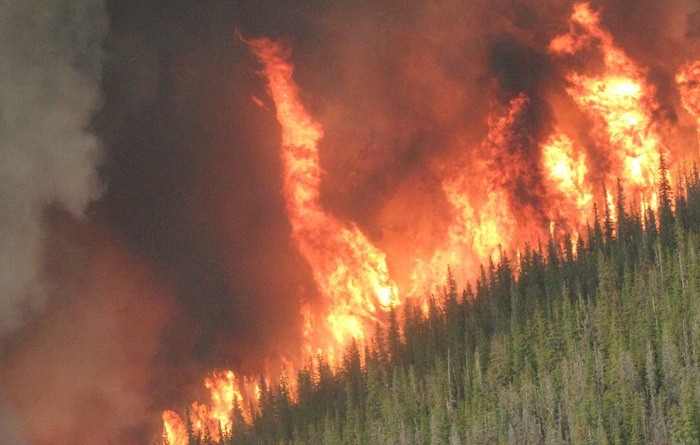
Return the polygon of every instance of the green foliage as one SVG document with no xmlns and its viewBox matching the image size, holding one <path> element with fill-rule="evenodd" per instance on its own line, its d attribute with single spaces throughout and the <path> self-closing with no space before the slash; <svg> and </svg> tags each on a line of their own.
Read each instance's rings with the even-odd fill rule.
<svg viewBox="0 0 700 445">
<path fill-rule="evenodd" d="M 384 325 L 377 324 L 377 333 L 363 345 L 352 341 L 336 369 L 319 357 L 299 372 L 294 395 L 286 378 L 274 388 L 261 379 L 261 397 L 252 427 L 243 423 L 240 413 L 234 421 L 233 443 L 432 444 L 481 443 L 595 444 L 700 443 L 700 312 L 700 175 L 696 167 L 681 173 L 681 184 L 672 196 L 665 164 L 661 159 L 658 211 L 629 209 L 620 182 L 617 188 L 616 221 L 605 203 L 602 225 L 597 207 L 586 240 L 550 242 L 544 247 L 525 246 L 515 264 L 506 257 L 483 266 L 474 285 L 467 283 L 461 292 L 448 267 L 446 283 L 439 294 L 429 298 L 427 312 L 408 303 L 400 314 L 392 308 Z"/>
</svg>

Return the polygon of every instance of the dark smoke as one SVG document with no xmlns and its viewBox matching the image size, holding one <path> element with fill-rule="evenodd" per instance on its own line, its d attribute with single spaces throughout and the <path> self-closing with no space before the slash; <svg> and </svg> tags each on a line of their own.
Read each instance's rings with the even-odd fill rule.
<svg viewBox="0 0 700 445">
<path fill-rule="evenodd" d="M 296 357 L 300 331 L 299 302 L 314 290 L 309 272 L 289 239 L 289 225 L 284 212 L 279 151 L 279 133 L 272 111 L 258 107 L 251 97 L 265 98 L 265 91 L 249 55 L 235 38 L 236 11 L 203 8 L 134 6 L 121 6 L 115 9 L 108 47 L 114 57 L 105 69 L 106 105 L 95 117 L 97 130 L 109 151 L 101 173 L 108 187 L 98 212 L 128 236 L 132 249 L 149 255 L 161 270 L 178 288 L 178 309 L 162 333 L 157 391 L 169 405 L 184 398 L 178 391 L 185 390 L 211 368 L 231 367 L 251 373 L 263 371 L 265 360 L 278 351 Z"/>
<path fill-rule="evenodd" d="M 85 131 L 92 113 L 99 105 L 99 82 L 101 62 L 100 44 L 106 29 L 106 15 L 101 1 L 85 0 L 61 1 L 57 0 L 35 1 L 4 1 L 0 6 L 0 154 L 0 373 L 12 366 L 12 354 L 4 346 L 10 335 L 29 335 L 36 315 L 46 309 L 56 284 L 47 278 L 44 266 L 45 257 L 51 253 L 46 241 L 48 235 L 44 212 L 47 206 L 59 207 L 76 219 L 82 218 L 90 200 L 100 195 L 95 168 L 101 153 L 97 139 Z M 4 442 L 21 445 L 35 437 L 25 422 L 27 412 L 17 405 L 18 399 L 9 396 L 17 386 L 2 377 L 0 381 L 0 431 Z M 38 393 L 37 383 L 29 379 L 22 383 L 28 392 Z M 41 356 L 34 359 L 35 367 L 45 363 Z"/>
<path fill-rule="evenodd" d="M 304 104 L 325 129 L 319 152 L 324 170 L 322 197 L 327 210 L 358 225 L 389 257 L 389 266 L 399 282 L 408 278 L 416 253 L 429 257 L 450 221 L 450 211 L 440 186 L 445 173 L 483 162 L 483 143 L 488 131 L 487 116 L 523 93 L 530 98 L 506 153 L 489 160 L 496 171 L 517 155 L 524 170 L 510 180 L 511 200 L 530 215 L 545 211 L 538 168 L 538 144 L 556 125 L 588 151 L 590 174 L 603 176 L 608 168 L 587 134 L 590 123 L 566 95 L 562 67 L 547 55 L 549 40 L 565 31 L 573 2 L 552 0 L 328 2 L 319 0 L 211 2 L 107 0 L 109 28 L 104 39 L 99 32 L 105 21 L 102 2 L 55 1 L 11 2 L 3 7 L 2 51 L 4 67 L 0 74 L 3 170 L 0 205 L 3 214 L 0 258 L 6 264 L 1 271 L 0 329 L 16 329 L 5 337 L 0 398 L 11 402 L 1 407 L 1 428 L 34 443 L 151 443 L 158 433 L 158 413 L 161 408 L 180 408 L 194 396 L 205 372 L 224 367 L 250 374 L 273 371 L 280 356 L 298 358 L 301 304 L 315 300 L 316 289 L 309 269 L 292 242 L 281 190 L 280 131 L 257 64 L 236 37 L 236 31 L 249 38 L 264 36 L 289 41 Z M 694 138 L 694 125 L 680 107 L 672 80 L 678 65 L 699 54 L 698 8 L 695 0 L 609 0 L 595 2 L 619 46 L 649 71 L 668 125 Z M 101 72 L 102 105 L 87 123 L 98 91 L 90 81 Z M 80 216 L 97 189 L 104 191 L 85 221 Z M 42 395 L 27 388 L 26 379 L 50 382 Z M 95 136 L 105 150 L 98 158 Z M 41 311 L 33 302 L 47 300 Z"/>
</svg>

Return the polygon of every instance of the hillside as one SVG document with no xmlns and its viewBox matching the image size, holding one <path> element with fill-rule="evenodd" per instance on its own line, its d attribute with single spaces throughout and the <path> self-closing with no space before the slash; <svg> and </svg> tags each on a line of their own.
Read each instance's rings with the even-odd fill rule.
<svg viewBox="0 0 700 445">
<path fill-rule="evenodd" d="M 658 211 L 646 210 L 644 216 L 629 209 L 622 188 L 617 187 L 616 208 L 598 212 L 586 235 L 573 242 L 569 236 L 560 243 L 550 239 L 547 245 L 525 246 L 517 261 L 505 257 L 483 266 L 475 284 L 455 282 L 448 268 L 446 284 L 426 309 L 408 305 L 399 313 L 392 311 L 388 328 L 378 327 L 370 345 L 352 342 L 336 370 L 321 357 L 309 363 L 294 379 L 283 378 L 278 386 L 270 387 L 260 378 L 260 400 L 250 423 L 243 420 L 247 407 L 233 407 L 233 436 L 224 434 L 221 443 L 322 443 L 326 444 L 403 443 L 455 444 L 460 443 L 698 443 L 700 439 L 700 304 L 700 176 L 696 168 L 683 174 L 682 186 L 673 191 L 666 180 L 660 181 Z M 203 438 L 190 433 L 190 444 L 214 444 L 205 431 Z"/>
</svg>

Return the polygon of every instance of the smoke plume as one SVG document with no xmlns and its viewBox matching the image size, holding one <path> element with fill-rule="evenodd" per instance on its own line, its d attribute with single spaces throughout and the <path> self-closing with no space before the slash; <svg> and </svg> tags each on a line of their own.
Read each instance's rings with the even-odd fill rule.
<svg viewBox="0 0 700 445">
<path fill-rule="evenodd" d="M 239 375 L 276 374 L 282 361 L 299 361 L 304 327 L 301 309 L 322 305 L 313 271 L 294 243 L 285 200 L 280 128 L 260 65 L 237 36 L 282 40 L 289 47 L 300 101 L 325 134 L 319 142 L 320 206 L 344 227 L 356 226 L 372 245 L 385 252 L 388 271 L 402 293 L 409 289 L 417 261 L 429 262 L 455 228 L 454 221 L 476 222 L 484 212 L 515 215 L 513 238 L 529 227 L 547 231 L 547 220 L 559 217 L 542 170 L 542 146 L 548 139 L 579 150 L 597 201 L 613 162 L 591 134 L 596 124 L 567 93 L 567 73 L 580 69 L 603 70 L 595 49 L 556 59 L 548 49 L 553 38 L 567 33 L 574 1 L 538 0 L 329 2 L 324 0 L 208 2 L 149 2 L 81 0 L 7 1 L 0 4 L 0 229 L 0 337 L 3 343 L 0 384 L 0 429 L 16 436 L 13 443 L 151 443 L 159 436 L 159 411 L 181 408 L 200 395 L 202 377 L 211 370 L 232 368 Z M 679 66 L 700 56 L 700 11 L 695 0 L 599 0 L 590 6 L 601 14 L 601 25 L 654 86 L 655 122 L 665 133 L 674 161 L 697 153 L 697 120 L 682 108 L 674 79 Z M 446 192 L 446 178 L 472 200 L 459 210 Z M 497 124 L 520 102 L 510 121 Z M 487 224 L 476 227 L 488 235 Z"/>
<path fill-rule="evenodd" d="M 50 284 L 41 279 L 44 233 L 42 214 L 47 205 L 57 203 L 79 218 L 90 201 L 99 191 L 95 168 L 100 156 L 98 140 L 86 132 L 91 113 L 98 106 L 102 39 L 106 22 L 102 1 L 50 1 L 3 1 L 0 17 L 0 175 L 0 265 L 0 334 L 19 327 L 24 317 L 39 306 L 46 297 Z"/>
<path fill-rule="evenodd" d="M 103 175 L 108 188 L 98 211 L 125 235 L 132 248 L 151 257 L 160 272 L 175 284 L 177 311 L 168 319 L 161 337 L 153 392 L 168 409 L 199 385 L 205 372 L 226 366 L 249 374 L 277 368 L 269 357 L 297 357 L 302 332 L 301 307 L 317 303 L 317 288 L 311 270 L 294 246 L 284 204 L 279 126 L 258 65 L 235 35 L 284 39 L 289 45 L 303 103 L 325 131 L 318 145 L 322 174 L 321 201 L 327 211 L 346 222 L 357 224 L 372 242 L 386 253 L 391 274 L 405 290 L 417 257 L 428 258 L 442 243 L 453 216 L 441 183 L 445 176 L 484 171 L 484 161 L 495 169 L 513 157 L 524 160 L 525 175 L 507 182 L 510 199 L 521 208 L 523 220 L 548 209 L 540 193 L 539 146 L 557 125 L 586 151 L 591 182 L 601 183 L 609 169 L 588 133 L 592 124 L 566 93 L 565 68 L 548 54 L 549 41 L 566 31 L 573 2 L 535 1 L 466 2 L 445 0 L 434 2 L 265 2 L 215 3 L 204 7 L 181 3 L 152 5 L 116 3 L 111 13 L 110 50 L 114 57 L 107 64 L 104 85 L 106 104 L 96 117 L 98 133 L 108 149 Z M 678 103 L 671 82 L 677 66 L 692 55 L 691 2 L 681 0 L 664 9 L 654 2 L 606 1 L 593 6 L 603 11 L 603 24 L 636 62 L 648 68 L 657 88 L 671 126 Z M 498 113 L 523 92 L 529 99 L 510 145 L 496 159 L 485 159 L 483 144 L 489 133 L 488 115 Z M 473 180 L 469 193 L 478 194 L 482 183 Z M 669 47 L 677 48 L 671 61 L 666 56 Z"/>
</svg>

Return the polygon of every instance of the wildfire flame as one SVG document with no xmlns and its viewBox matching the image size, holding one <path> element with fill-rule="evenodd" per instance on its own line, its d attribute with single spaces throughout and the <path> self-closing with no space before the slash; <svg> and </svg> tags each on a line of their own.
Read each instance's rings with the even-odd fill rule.
<svg viewBox="0 0 700 445">
<path fill-rule="evenodd" d="M 698 120 L 698 143 L 700 149 L 700 60 L 688 63 L 681 67 L 676 76 L 676 81 L 681 97 L 682 104 L 686 110 Z"/>
<path fill-rule="evenodd" d="M 175 411 L 167 410 L 162 413 L 162 417 L 164 428 L 164 437 L 170 445 L 187 445 L 188 440 L 186 426 L 179 415 Z"/>
<path fill-rule="evenodd" d="M 463 277 L 471 276 L 481 263 L 487 261 L 491 258 L 498 259 L 501 246 L 510 245 L 510 235 L 513 231 L 507 209 L 503 204 L 507 200 L 500 190 L 492 189 L 487 192 L 485 200 L 476 212 L 463 190 L 466 178 L 460 177 L 443 183 L 443 189 L 454 212 L 454 218 L 447 231 L 445 244 L 435 252 L 429 261 L 417 260 L 411 276 L 412 284 L 411 295 L 421 298 L 431 291 L 431 287 L 444 281 L 446 266 L 449 265 L 453 276 L 461 281 Z"/>
<path fill-rule="evenodd" d="M 685 108 L 696 118 L 700 119 L 700 60 L 696 61 L 685 65 L 677 72 L 676 79 L 682 102 Z"/>
<path fill-rule="evenodd" d="M 590 215 L 593 202 L 593 196 L 590 185 L 587 180 L 586 156 L 584 152 L 575 150 L 573 143 L 567 136 L 555 128 L 554 132 L 543 145 L 542 150 L 543 162 L 548 184 L 548 188 L 554 204 L 549 211 L 549 220 L 575 232 L 585 224 Z M 553 228 L 553 232 L 557 231 Z"/>
<path fill-rule="evenodd" d="M 312 315 L 308 321 L 312 326 L 305 341 L 309 353 L 322 352 L 331 356 L 352 338 L 362 338 L 369 326 L 373 327 L 379 311 L 387 311 L 391 306 L 399 304 L 397 287 L 389 276 L 385 254 L 374 246 L 354 224 L 344 224 L 322 208 L 319 193 L 321 170 L 317 145 L 323 134 L 321 126 L 310 117 L 299 98 L 298 88 L 292 76 L 293 69 L 283 44 L 263 38 L 247 42 L 252 51 L 263 65 L 263 74 L 268 82 L 269 92 L 276 106 L 278 120 L 282 128 L 282 154 L 284 165 L 284 193 L 293 236 L 298 248 L 310 265 L 326 307 L 325 319 L 319 320 Z"/>
<path fill-rule="evenodd" d="M 650 202 L 657 180 L 660 153 L 667 150 L 662 141 L 658 122 L 654 116 L 659 107 L 655 100 L 656 89 L 645 81 L 645 72 L 638 66 L 619 48 L 615 45 L 611 34 L 600 27 L 600 14 L 591 10 L 589 3 L 576 3 L 569 22 L 569 33 L 555 38 L 550 45 L 550 52 L 561 55 L 574 55 L 584 49 L 597 49 L 602 56 L 603 68 L 599 74 L 580 74 L 572 71 L 567 77 L 569 84 L 567 91 L 583 111 L 590 116 L 594 124 L 594 138 L 599 146 L 604 148 L 612 166 L 608 179 L 620 178 L 633 193 L 638 194 L 640 201 Z"/>
<path fill-rule="evenodd" d="M 512 149 L 519 146 L 517 131 L 530 101 L 523 93 L 511 100 L 504 114 L 490 117 L 488 136 L 482 147 L 484 159 L 480 171 L 478 166 L 460 170 L 456 177 L 446 179 L 442 186 L 454 213 L 454 218 L 448 229 L 444 245 L 436 251 L 429 261 L 418 260 L 412 276 L 413 284 L 412 293 L 424 292 L 441 280 L 448 263 L 453 274 L 461 282 L 473 277 L 478 266 L 491 260 L 498 260 L 502 252 L 518 248 L 517 241 L 536 242 L 540 236 L 571 232 L 578 233 L 590 215 L 594 197 L 587 179 L 586 154 L 576 150 L 571 140 L 557 128 L 540 147 L 542 165 L 534 166 L 523 165 L 523 154 Z M 547 221 L 533 216 L 534 210 L 513 202 L 508 193 L 514 187 L 507 182 L 532 174 L 525 171 L 529 166 L 540 171 L 545 179 L 542 191 L 548 205 L 543 211 Z M 469 190 L 474 187 L 472 178 L 476 175 L 484 177 L 485 190 L 479 197 Z"/>
<path fill-rule="evenodd" d="M 587 165 L 589 154 L 554 123 L 535 141 L 519 133 L 532 105 L 524 93 L 511 99 L 505 108 L 490 114 L 488 135 L 476 152 L 482 157 L 467 168 L 448 170 L 441 187 L 453 212 L 442 244 L 425 258 L 416 258 L 406 295 L 421 298 L 443 281 L 448 264 L 458 282 L 473 277 L 479 264 L 519 250 L 523 242 L 534 242 L 549 235 L 555 239 L 567 233 L 572 234 L 574 255 L 579 234 L 592 215 L 595 187 Z M 385 253 L 372 244 L 356 225 L 340 221 L 322 207 L 319 192 L 322 173 L 317 145 L 323 136 L 323 127 L 310 116 L 300 99 L 288 50 L 282 43 L 263 38 L 245 42 L 262 65 L 262 69 L 282 132 L 281 152 L 284 168 L 284 195 L 295 244 L 310 266 L 322 300 L 321 308 L 309 302 L 302 307 L 304 351 L 311 357 L 321 353 L 332 362 L 352 338 L 363 339 L 387 310 L 403 303 L 387 266 Z M 549 52 L 561 57 L 591 50 L 600 55 L 603 67 L 568 72 L 567 92 L 592 122 L 596 156 L 606 158 L 607 171 L 598 172 L 608 184 L 619 178 L 639 202 L 630 204 L 655 207 L 660 156 L 668 154 L 661 132 L 654 87 L 645 80 L 646 73 L 615 45 L 611 34 L 600 26 L 600 15 L 586 3 L 576 3 L 569 21 L 569 32 L 550 41 Z M 196 433 L 208 430 L 214 438 L 234 428 L 231 419 L 233 406 L 244 400 L 240 384 L 231 370 L 212 374 L 204 383 L 211 395 L 209 404 L 192 403 L 189 421 Z M 700 60 L 682 65 L 675 78 L 684 108 L 698 119 L 700 137 Z M 163 411 L 164 437 L 172 445 L 187 445 L 187 424 L 175 411 Z M 617 209 L 612 195 L 606 192 L 597 196 L 613 221 Z M 537 204 L 516 201 L 521 190 L 537 197 Z M 248 400 L 260 397 L 259 387 L 244 388 Z M 268 109 L 260 98 L 251 98 L 258 106 Z M 294 369 L 294 363 L 283 360 L 288 369 Z"/>
<path fill-rule="evenodd" d="M 207 404 L 194 402 L 191 406 L 189 411 L 193 434 L 204 434 L 208 432 L 215 441 L 219 441 L 222 434 L 231 434 L 233 430 L 231 415 L 235 404 L 241 404 L 244 399 L 234 373 L 230 370 L 212 373 L 205 381 L 205 387 L 209 390 L 211 403 Z M 176 412 L 168 410 L 163 412 L 162 416 L 164 427 L 164 435 L 170 445 L 188 445 L 187 425 Z"/>
<path fill-rule="evenodd" d="M 509 142 L 507 135 L 511 130 L 523 110 L 526 100 L 523 95 L 510 102 L 506 115 L 489 118 L 489 135 L 483 146 L 486 156 L 478 171 L 460 169 L 454 177 L 449 177 L 443 181 L 442 187 L 448 201 L 453 206 L 453 219 L 448 228 L 444 245 L 436 250 L 429 261 L 418 260 L 412 275 L 412 294 L 420 296 L 430 291 L 432 286 L 441 282 L 448 264 L 455 278 L 462 281 L 471 276 L 480 263 L 486 262 L 490 259 L 498 259 L 502 247 L 510 247 L 515 230 L 512 212 L 508 205 L 508 198 L 501 184 L 492 178 L 488 162 L 496 153 L 502 152 Z M 480 199 L 470 198 L 473 194 L 469 188 L 475 175 L 484 177 L 485 190 Z"/>
</svg>

